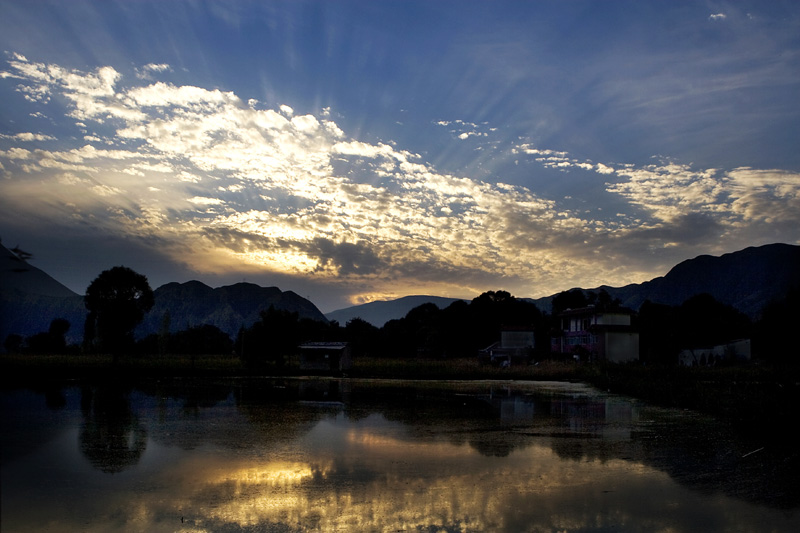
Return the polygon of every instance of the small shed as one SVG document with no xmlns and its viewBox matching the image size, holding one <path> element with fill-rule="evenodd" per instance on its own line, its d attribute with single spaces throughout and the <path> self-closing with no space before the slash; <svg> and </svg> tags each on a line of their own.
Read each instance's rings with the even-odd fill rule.
<svg viewBox="0 0 800 533">
<path fill-rule="evenodd" d="M 528 364 L 532 358 L 535 341 L 534 331 L 532 327 L 507 326 L 503 326 L 501 330 L 501 340 L 484 349 L 479 351 L 478 358 L 479 362 L 483 364 L 490 364 L 504 366 Z"/>
<path fill-rule="evenodd" d="M 352 368 L 352 362 L 351 349 L 348 342 L 307 342 L 299 346 L 300 356 L 300 368 L 303 370 L 311 370 L 337 373 L 348 370 Z"/>
</svg>

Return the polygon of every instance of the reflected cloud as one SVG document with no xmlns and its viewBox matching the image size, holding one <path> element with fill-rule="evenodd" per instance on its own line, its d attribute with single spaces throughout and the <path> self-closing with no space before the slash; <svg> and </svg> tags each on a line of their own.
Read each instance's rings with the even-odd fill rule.
<svg viewBox="0 0 800 533">
<path fill-rule="evenodd" d="M 288 379 L 192 383 L 182 381 L 150 383 L 145 389 L 121 395 L 99 389 L 83 391 L 80 408 L 72 400 L 76 391 L 66 388 L 67 409 L 83 410 L 85 420 L 51 446 L 40 447 L 30 457 L 17 455 L 3 467 L 3 528 L 24 531 L 59 523 L 61 528 L 93 531 L 129 529 L 199 531 L 385 531 L 404 530 L 487 531 L 647 529 L 683 531 L 708 523 L 713 530 L 768 528 L 773 531 L 792 531 L 797 501 L 792 467 L 780 453 L 761 451 L 754 462 L 748 444 L 736 440 L 714 421 L 687 412 L 663 410 L 573 384 L 531 383 L 439 383 Z M 86 453 L 85 443 L 92 442 L 94 467 L 84 469 L 70 457 L 77 436 L 76 454 Z M 43 465 L 49 483 L 29 477 L 38 473 L 31 465 Z M 782 464 L 787 474 L 775 477 L 768 464 Z M 42 396 L 34 405 L 49 414 Z"/>
</svg>

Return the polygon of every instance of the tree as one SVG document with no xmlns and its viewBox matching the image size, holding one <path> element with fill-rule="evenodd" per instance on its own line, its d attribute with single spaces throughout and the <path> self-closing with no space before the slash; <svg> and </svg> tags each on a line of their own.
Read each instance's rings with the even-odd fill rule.
<svg viewBox="0 0 800 533">
<path fill-rule="evenodd" d="M 199 326 L 195 326 L 171 335 L 168 344 L 168 351 L 177 354 L 197 355 L 208 354 L 231 354 L 233 347 L 233 343 L 229 335 L 213 325 L 207 324 Z"/>
<path fill-rule="evenodd" d="M 142 321 L 144 314 L 154 306 L 154 296 L 146 277 L 124 266 L 118 266 L 102 272 L 88 287 L 84 299 L 85 305 L 89 313 L 85 330 L 94 336 L 88 340 L 101 350 L 111 352 L 115 356 L 133 345 L 133 330 Z"/>
<path fill-rule="evenodd" d="M 19 353 L 21 350 L 24 342 L 24 338 L 20 335 L 16 334 L 9 334 L 6 339 L 4 343 L 4 347 L 8 353 Z"/>
<path fill-rule="evenodd" d="M 469 302 L 457 301 L 441 311 L 434 303 L 423 304 L 409 311 L 404 318 L 387 321 L 379 332 L 380 352 L 393 356 L 407 356 L 418 354 L 440 357 L 471 357 L 479 350 L 499 340 L 502 328 L 506 326 L 524 326 L 534 328 L 541 339 L 546 337 L 545 325 L 541 312 L 533 303 L 518 299 L 506 291 L 487 291 Z"/>
<path fill-rule="evenodd" d="M 617 298 L 612 298 L 608 292 L 604 289 L 600 289 L 599 293 L 595 293 L 590 291 L 587 297 L 590 305 L 594 305 L 597 310 L 602 311 L 613 311 L 618 310 L 621 306 L 621 301 Z"/>
<path fill-rule="evenodd" d="M 235 345 L 240 357 L 248 366 L 255 367 L 262 366 L 267 362 L 281 365 L 285 362 L 284 357 L 295 352 L 300 340 L 300 325 L 298 313 L 276 308 L 272 305 L 265 311 L 261 311 L 259 320 L 249 328 L 242 328 L 239 333 Z"/>
<path fill-rule="evenodd" d="M 70 322 L 62 318 L 56 318 L 51 323 L 48 332 L 38 333 L 32 336 L 28 337 L 26 341 L 29 352 L 35 354 L 62 354 L 67 352 L 66 334 L 70 328 Z"/>
<path fill-rule="evenodd" d="M 752 328 L 751 320 L 745 315 L 731 306 L 717 301 L 711 294 L 703 293 L 691 297 L 682 304 L 678 310 L 681 347 L 686 348 L 708 347 L 729 342 L 736 339 L 749 338 Z"/>
<path fill-rule="evenodd" d="M 161 326 L 158 335 L 158 352 L 162 357 L 167 351 L 170 339 L 170 333 L 171 317 L 169 311 L 166 311 L 163 316 Z"/>
<path fill-rule="evenodd" d="M 682 324 L 680 320 L 679 308 L 670 305 L 654 303 L 647 299 L 640 307 L 638 317 L 638 324 L 640 335 L 640 359 L 648 363 L 655 363 L 673 365 L 677 364 L 677 356 L 681 347 Z"/>
<path fill-rule="evenodd" d="M 791 333 L 800 321 L 800 286 L 789 290 L 784 297 L 773 301 L 766 305 L 755 328 L 753 342 L 754 351 L 757 351 L 758 355 L 766 360 L 784 365 L 788 363 L 796 362 L 796 343 L 794 337 Z"/>
<path fill-rule="evenodd" d="M 358 357 L 371 354 L 378 346 L 378 328 L 363 319 L 357 317 L 348 321 L 344 329 L 344 335 L 347 341 L 351 343 L 353 356 Z"/>
<path fill-rule="evenodd" d="M 576 309 L 585 307 L 589 305 L 589 301 L 584 292 L 578 288 L 567 291 L 563 291 L 555 296 L 552 301 L 552 311 L 554 317 L 568 309 Z"/>
</svg>

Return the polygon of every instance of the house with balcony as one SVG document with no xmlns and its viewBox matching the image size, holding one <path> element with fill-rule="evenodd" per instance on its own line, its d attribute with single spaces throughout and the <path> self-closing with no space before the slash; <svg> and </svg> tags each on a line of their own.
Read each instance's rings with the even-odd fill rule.
<svg viewBox="0 0 800 533">
<path fill-rule="evenodd" d="M 598 361 L 621 362 L 635 361 L 639 359 L 639 334 L 632 325 L 633 310 L 623 308 L 617 308 L 609 310 L 589 306 L 582 308 L 566 310 L 557 316 L 558 325 L 557 330 L 551 338 L 551 352 L 572 357 L 581 361 Z"/>
</svg>

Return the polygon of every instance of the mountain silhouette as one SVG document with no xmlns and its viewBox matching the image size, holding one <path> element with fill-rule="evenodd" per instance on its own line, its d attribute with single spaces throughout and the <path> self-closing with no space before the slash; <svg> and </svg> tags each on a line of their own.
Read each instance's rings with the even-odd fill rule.
<svg viewBox="0 0 800 533">
<path fill-rule="evenodd" d="M 668 305 L 679 305 L 694 295 L 706 293 L 756 319 L 766 304 L 785 296 L 790 289 L 800 287 L 800 246 L 785 244 L 770 244 L 717 256 L 703 255 L 679 263 L 665 275 L 643 283 L 618 287 L 602 286 L 587 290 L 604 290 L 630 308 L 637 309 L 647 300 Z M 323 315 L 313 303 L 291 291 L 245 283 L 213 288 L 197 281 L 169 283 L 154 290 L 155 304 L 135 332 L 138 338 L 160 331 L 168 313 L 171 332 L 210 323 L 234 337 L 242 325 L 249 326 L 259 318 L 259 313 L 271 307 L 297 313 L 300 317 L 323 321 L 329 319 L 336 320 L 342 325 L 356 316 L 381 328 L 388 320 L 404 317 L 413 308 L 429 301 L 443 308 L 457 299 L 432 296 L 413 296 L 345 308 Z M 72 324 L 66 338 L 69 343 L 81 342 L 86 314 L 83 298 L 12 251 L 0 245 L 0 347 L 10 333 L 26 337 L 48 330 L 52 319 L 63 318 Z M 551 312 L 552 296 L 529 300 L 546 312 Z"/>
<path fill-rule="evenodd" d="M 82 296 L 77 294 L 41 270 L 31 265 L 15 253 L 0 244 L 0 350 L 4 349 L 3 345 L 9 334 L 17 334 L 25 337 L 48 330 L 51 322 L 57 318 L 67 319 L 71 325 L 66 337 L 68 343 L 78 342 L 82 338 L 86 312 Z"/>
<path fill-rule="evenodd" d="M 800 246 L 779 243 L 750 248 L 718 256 L 703 255 L 679 263 L 665 275 L 640 284 L 632 284 L 621 287 L 601 286 L 590 289 L 576 288 L 585 292 L 606 290 L 612 298 L 618 298 L 624 306 L 638 310 L 645 301 L 669 305 L 679 305 L 694 295 L 708 293 L 721 302 L 732 306 L 756 320 L 765 305 L 784 296 L 790 289 L 800 286 Z M 342 324 L 351 319 L 357 317 L 379 327 L 389 320 L 403 318 L 413 307 L 431 302 L 442 308 L 456 300 L 430 296 L 414 296 L 393 300 L 369 303 L 341 309 L 326 314 L 326 318 L 338 320 Z M 535 304 L 544 312 L 552 312 L 553 295 L 540 298 L 520 298 Z"/>
<path fill-rule="evenodd" d="M 161 330 L 165 314 L 169 313 L 170 331 L 175 332 L 194 326 L 208 324 L 216 326 L 234 338 L 241 325 L 249 326 L 259 319 L 259 313 L 273 306 L 277 309 L 298 313 L 299 317 L 325 321 L 325 317 L 313 303 L 291 291 L 282 291 L 276 287 L 263 287 L 249 283 L 242 283 L 216 288 L 212 288 L 198 281 L 191 281 L 184 283 L 169 283 L 154 290 L 155 303 L 135 332 L 138 339 Z M 26 337 L 48 330 L 53 319 L 62 318 L 68 320 L 71 326 L 65 338 L 69 344 L 82 342 L 86 314 L 83 295 L 78 295 L 43 271 L 31 265 L 21 257 L 0 244 L 0 351 L 4 351 L 4 343 L 10 333 Z"/>
<path fill-rule="evenodd" d="M 423 295 L 413 295 L 392 300 L 380 301 L 375 301 L 360 305 L 346 308 L 327 313 L 325 317 L 329 320 L 336 320 L 342 326 L 352 319 L 359 318 L 366 321 L 379 328 L 390 320 L 404 317 L 410 310 L 426 303 L 433 303 L 441 309 L 460 299 Z"/>
<path fill-rule="evenodd" d="M 752 247 L 719 256 L 702 255 L 679 263 L 664 276 L 639 284 L 634 284 L 618 288 L 603 286 L 593 290 L 605 289 L 613 298 L 619 298 L 623 305 L 636 310 L 646 301 L 675 306 L 698 294 L 707 293 L 722 303 L 730 305 L 754 319 L 758 318 L 765 305 L 786 295 L 789 290 L 800 286 L 800 247 L 786 244 L 771 244 L 758 247 Z"/>
<path fill-rule="evenodd" d="M 169 314 L 170 331 L 174 332 L 205 324 L 214 325 L 234 338 L 241 326 L 250 326 L 260 318 L 260 312 L 269 309 L 273 305 L 276 309 L 299 313 L 299 317 L 326 322 L 325 317 L 313 303 L 291 291 L 282 291 L 276 287 L 263 287 L 250 283 L 242 283 L 216 288 L 212 288 L 198 281 L 191 281 L 183 283 L 169 283 L 154 290 L 155 304 L 136 330 L 137 338 L 159 332 L 164 322 L 165 314 Z"/>
<path fill-rule="evenodd" d="M 74 297 L 79 295 L 41 270 L 31 265 L 11 250 L 0 244 L 0 294 L 15 292 L 31 295 L 45 296 L 55 298 L 62 297 Z"/>
</svg>

